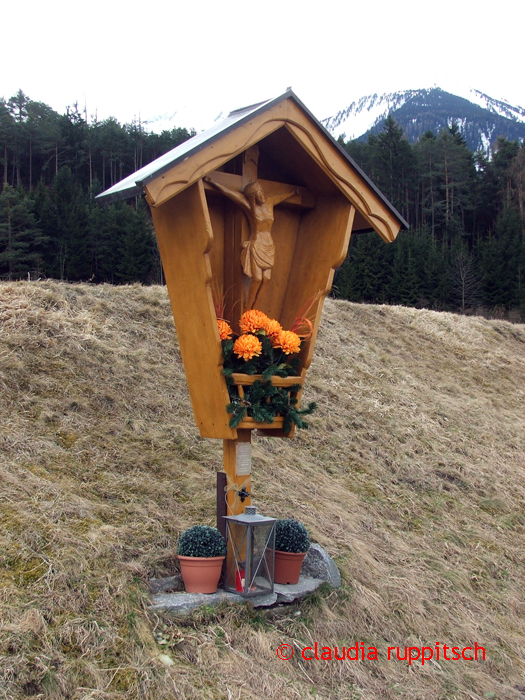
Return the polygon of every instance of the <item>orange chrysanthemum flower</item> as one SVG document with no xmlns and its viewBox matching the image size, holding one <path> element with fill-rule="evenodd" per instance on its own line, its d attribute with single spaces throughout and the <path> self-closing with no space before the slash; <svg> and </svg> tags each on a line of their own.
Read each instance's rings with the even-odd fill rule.
<svg viewBox="0 0 525 700">
<path fill-rule="evenodd" d="M 282 331 L 282 327 L 280 323 L 273 319 L 268 318 L 265 324 L 264 329 L 267 335 L 274 346 L 281 331 Z"/>
<path fill-rule="evenodd" d="M 269 319 L 263 312 L 253 309 L 252 309 L 245 312 L 241 317 L 239 324 L 240 328 L 243 333 L 253 333 L 264 329 L 265 324 Z"/>
<path fill-rule="evenodd" d="M 275 347 L 281 348 L 285 354 L 291 354 L 299 352 L 300 348 L 301 340 L 299 336 L 292 331 L 282 330 L 277 339 Z"/>
<path fill-rule="evenodd" d="M 253 335 L 247 334 L 246 335 L 242 335 L 234 342 L 233 352 L 239 357 L 247 361 L 261 354 L 262 350 L 262 344 L 260 340 Z"/>
<path fill-rule="evenodd" d="M 229 324 L 225 321 L 221 319 L 217 319 L 217 324 L 219 332 L 220 340 L 224 340 L 232 338 L 233 331 Z"/>
</svg>

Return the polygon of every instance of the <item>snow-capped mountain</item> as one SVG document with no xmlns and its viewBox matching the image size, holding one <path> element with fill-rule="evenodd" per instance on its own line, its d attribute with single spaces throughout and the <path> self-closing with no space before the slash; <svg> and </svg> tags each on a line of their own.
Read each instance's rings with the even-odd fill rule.
<svg viewBox="0 0 525 700">
<path fill-rule="evenodd" d="M 422 134 L 429 130 L 437 135 L 443 129 L 456 123 L 472 150 L 490 152 L 491 146 L 500 134 L 510 140 L 525 140 L 525 109 L 511 104 L 503 99 L 495 99 L 476 89 L 466 88 L 454 83 L 446 90 L 436 86 L 430 88 L 364 96 L 322 121 L 335 138 L 343 137 L 345 141 L 356 139 L 366 139 L 370 133 L 378 133 L 382 130 L 384 121 L 390 113 L 400 125 L 410 142 L 416 142 Z M 227 116 L 229 109 L 220 109 L 211 104 L 207 109 L 183 106 L 173 112 L 142 119 L 146 129 L 156 133 L 182 126 L 201 131 Z"/>
<path fill-rule="evenodd" d="M 380 132 L 389 113 L 402 127 L 408 139 L 413 143 L 428 129 L 436 133 L 455 122 L 472 150 L 490 150 L 491 145 L 500 134 L 510 140 L 525 140 L 525 109 L 502 100 L 494 99 L 478 90 L 453 85 L 454 92 L 448 92 L 438 87 L 362 97 L 334 115 L 323 120 L 325 126 L 335 138 L 342 137 L 346 140 L 366 137 L 371 133 Z"/>
</svg>

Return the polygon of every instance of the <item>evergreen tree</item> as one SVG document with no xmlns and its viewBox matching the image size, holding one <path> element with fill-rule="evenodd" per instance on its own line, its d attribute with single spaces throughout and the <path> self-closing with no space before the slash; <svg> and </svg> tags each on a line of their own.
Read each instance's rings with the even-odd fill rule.
<svg viewBox="0 0 525 700">
<path fill-rule="evenodd" d="M 78 185 L 82 186 L 86 186 L 88 181 L 88 151 L 87 136 L 88 126 L 78 108 L 78 104 L 76 102 L 72 107 L 68 105 L 66 113 L 59 118 L 59 124 L 61 135 L 61 153 L 59 165 L 59 169 L 67 167 L 73 175 L 74 182 Z"/>
<path fill-rule="evenodd" d="M 387 276 L 387 271 L 384 260 L 384 250 L 386 245 L 377 235 L 361 234 L 352 237 L 347 258 L 337 273 L 335 283 L 337 295 L 352 301 L 364 301 L 372 303 L 384 303 L 386 291 L 384 281 Z"/>
<path fill-rule="evenodd" d="M 523 246 L 522 231 L 522 224 L 518 211 L 511 207 L 507 207 L 498 218 L 495 230 L 498 248 L 498 256 L 501 267 L 501 273 L 499 303 L 507 308 L 520 305 L 521 289 L 522 284 L 520 267 L 521 263 Z"/>
<path fill-rule="evenodd" d="M 472 154 L 468 149 L 464 140 L 458 137 L 457 131 L 452 128 L 440 133 L 437 140 L 439 161 L 437 165 L 440 176 L 440 181 L 439 185 L 441 193 L 440 200 L 441 206 L 439 212 L 443 239 L 450 244 L 455 239 L 470 228 L 471 220 L 469 216 L 473 209 L 471 197 L 475 178 L 475 171 Z"/>
<path fill-rule="evenodd" d="M 38 274 L 42 273 L 43 261 L 42 253 L 46 240 L 38 226 L 31 210 L 31 200 L 25 197 L 23 192 L 5 184 L 4 185 L 0 198 L 0 275 L 10 280 L 22 278 L 29 272 L 34 271 Z"/>
<path fill-rule="evenodd" d="M 12 147 L 13 157 L 13 165 L 11 183 L 14 187 L 22 185 L 21 176 L 21 163 L 26 144 L 26 132 L 25 123 L 28 117 L 27 106 L 29 98 L 20 90 L 8 100 L 8 108 L 14 120 Z"/>
<path fill-rule="evenodd" d="M 59 115 L 44 103 L 40 102 L 29 101 L 27 105 L 27 114 L 26 131 L 28 148 L 26 165 L 24 172 L 26 185 L 31 192 L 34 184 L 47 175 L 49 181 L 52 170 L 51 164 L 56 154 L 55 146 L 60 136 Z"/>
<path fill-rule="evenodd" d="M 523 142 L 516 155 L 509 164 L 509 171 L 512 187 L 512 195 L 511 199 L 513 204 L 517 207 L 522 224 L 522 237 L 525 242 L 525 146 Z"/>
<path fill-rule="evenodd" d="M 339 140 L 340 145 L 347 151 L 350 156 L 356 163 L 368 176 L 373 178 L 375 171 L 374 172 L 373 155 L 373 147 L 376 142 L 377 144 L 377 137 L 371 136 L 366 142 L 358 140 L 349 141 L 345 143 Z"/>
<path fill-rule="evenodd" d="M 406 216 L 408 216 L 409 206 L 409 184 L 414 173 L 415 161 L 412 149 L 408 141 L 404 138 L 402 129 L 390 115 L 385 122 L 383 131 L 375 138 L 369 141 L 372 151 L 372 158 L 376 174 L 376 182 L 383 193 L 396 208 Z"/>
<path fill-rule="evenodd" d="M 505 207 L 508 207 L 512 199 L 512 182 L 510 170 L 511 165 L 519 150 L 518 142 L 509 142 L 499 136 L 493 148 L 493 155 L 492 160 L 482 159 L 480 163 L 479 178 L 480 182 L 478 187 L 479 197 L 476 210 L 476 229 L 478 236 L 483 238 L 491 236 L 494 231 L 497 219 Z"/>
<path fill-rule="evenodd" d="M 84 197 L 81 190 L 76 184 L 70 168 L 66 166 L 60 169 L 53 183 L 53 205 L 55 221 L 55 243 L 56 247 L 55 266 L 55 273 L 60 279 L 79 280 L 86 280 L 91 278 L 91 271 L 89 251 L 90 247 L 87 237 L 87 209 Z"/>
<path fill-rule="evenodd" d="M 421 242 L 420 247 L 422 264 L 422 268 L 420 274 L 420 292 L 422 305 L 431 308 L 438 310 L 446 308 L 446 304 L 448 292 L 448 285 L 447 274 L 448 270 L 447 261 L 447 254 L 431 235 L 425 227 L 419 233 Z"/>
<path fill-rule="evenodd" d="M 122 204 L 115 208 L 121 230 L 119 237 L 118 248 L 119 260 L 117 266 L 117 279 L 121 282 L 127 283 L 135 281 L 147 282 L 151 273 L 153 262 L 153 250 L 151 225 L 143 202 L 140 200 L 138 210 L 134 211 L 132 207 L 126 204 Z"/>
<path fill-rule="evenodd" d="M 397 242 L 394 256 L 391 275 L 388 287 L 389 297 L 391 303 L 409 306 L 413 306 L 418 303 L 420 296 L 420 284 L 417 272 L 417 264 L 412 248 L 412 244 L 410 235 L 405 235 Z"/>
<path fill-rule="evenodd" d="M 10 162 L 10 157 L 13 151 L 14 143 L 15 122 L 6 101 L 2 98 L 0 102 L 0 162 L 2 165 L 2 183 L 8 183 L 8 170 Z"/>
<path fill-rule="evenodd" d="M 507 308 L 521 305 L 523 285 L 522 272 L 523 256 L 522 223 L 516 209 L 506 208 L 498 218 L 496 224 L 494 234 L 488 239 L 479 241 L 476 252 L 483 277 L 483 303 L 488 307 Z"/>
<path fill-rule="evenodd" d="M 55 246 L 56 228 L 56 218 L 50 190 L 44 183 L 42 178 L 31 194 L 32 204 L 32 210 L 36 220 L 37 226 L 42 233 L 43 237 L 42 253 L 43 265 L 43 273 L 47 276 L 53 275 L 56 268 L 56 250 Z"/>
<path fill-rule="evenodd" d="M 438 187 L 439 173 L 437 165 L 438 161 L 438 149 L 437 140 L 434 134 L 429 131 L 424 134 L 416 145 L 416 153 L 418 161 L 419 180 L 418 183 L 418 191 L 420 191 L 420 215 L 417 217 L 421 223 L 420 225 L 429 229 L 433 240 L 436 239 L 438 232 L 438 223 L 436 219 L 436 213 L 441 203 Z"/>
<path fill-rule="evenodd" d="M 112 207 L 102 208 L 95 203 L 91 203 L 88 210 L 87 234 L 91 247 L 90 267 L 93 281 L 97 283 L 105 282 L 110 283 L 116 282 L 116 275 L 118 256 L 113 226 Z"/>
</svg>

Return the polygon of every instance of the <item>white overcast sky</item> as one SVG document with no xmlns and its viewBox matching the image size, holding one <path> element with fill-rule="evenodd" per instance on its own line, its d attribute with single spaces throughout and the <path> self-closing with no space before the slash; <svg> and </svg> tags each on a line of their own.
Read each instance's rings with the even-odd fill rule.
<svg viewBox="0 0 525 700">
<path fill-rule="evenodd" d="M 43 101 L 61 113 L 74 102 L 100 119 L 115 116 L 121 123 L 177 112 L 175 126 L 206 128 L 219 113 L 277 96 L 290 87 L 319 120 L 330 115 L 364 95 L 439 85 L 446 90 L 454 81 L 525 107 L 523 35 L 525 4 L 520 0 L 433 2 L 405 0 L 306 2 L 284 0 L 192 2 L 94 0 L 82 3 L 7 0 L 2 9 L 2 66 L 0 70 L 0 95 L 7 99 L 20 88 L 33 100 Z"/>
</svg>

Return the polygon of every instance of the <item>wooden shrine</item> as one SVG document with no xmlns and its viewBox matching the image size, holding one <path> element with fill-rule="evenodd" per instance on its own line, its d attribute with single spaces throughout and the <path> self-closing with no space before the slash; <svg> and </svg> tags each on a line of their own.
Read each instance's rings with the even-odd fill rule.
<svg viewBox="0 0 525 700">
<path fill-rule="evenodd" d="M 300 349 L 300 382 L 302 386 L 312 358 L 324 300 L 331 288 L 334 272 L 345 259 L 351 234 L 374 230 L 387 242 L 393 241 L 406 222 L 294 94 L 290 90 L 278 98 L 231 113 L 222 123 L 197 135 L 103 193 L 98 199 L 109 201 L 144 193 L 151 209 L 196 423 L 203 437 L 224 439 L 224 467 L 228 477 L 228 501 L 231 514 L 243 512 L 245 504 L 237 498 L 241 486 L 250 491 L 249 445 L 254 427 L 270 436 L 286 437 L 278 424 L 258 424 L 244 420 L 236 430 L 231 428 L 225 407 L 230 399 L 222 369 L 223 357 L 217 325 L 217 298 L 223 305 L 223 314 L 236 332 L 242 312 L 254 307 L 280 322 L 283 328 L 290 328 L 302 306 L 313 301 L 308 314 L 314 331 Z"/>
</svg>

